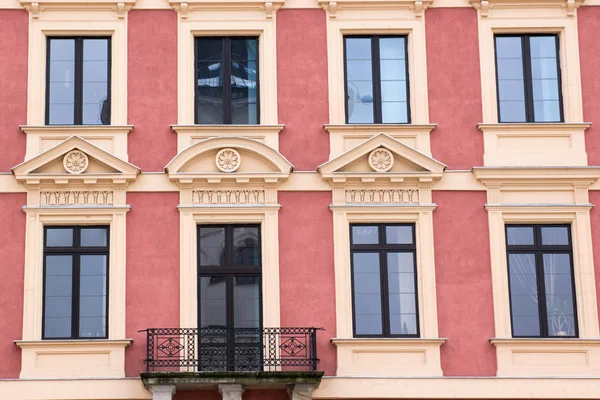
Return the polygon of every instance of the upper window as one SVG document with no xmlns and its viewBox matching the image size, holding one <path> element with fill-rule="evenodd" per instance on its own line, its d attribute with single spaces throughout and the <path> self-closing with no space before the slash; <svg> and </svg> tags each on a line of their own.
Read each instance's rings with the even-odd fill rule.
<svg viewBox="0 0 600 400">
<path fill-rule="evenodd" d="M 355 337 L 397 337 L 408 336 L 417 337 L 419 333 L 416 282 L 416 253 L 414 224 L 353 224 L 351 228 L 351 254 L 353 305 L 353 325 Z"/>
<path fill-rule="evenodd" d="M 76 38 L 56 37 L 50 37 L 47 42 L 46 107 L 46 124 L 53 125 L 110 125 L 110 39 L 103 37 L 80 37 Z"/>
<path fill-rule="evenodd" d="M 61 227 L 45 227 L 44 244 L 44 276 L 43 339 L 80 339 L 107 338 L 108 306 L 107 288 L 108 282 L 109 234 L 108 227 L 93 226 L 83 227 Z"/>
<path fill-rule="evenodd" d="M 258 38 L 233 37 L 217 38 L 197 37 L 195 45 L 195 83 L 195 120 L 197 124 L 259 124 L 258 49 Z"/>
<path fill-rule="evenodd" d="M 349 36 L 344 38 L 345 46 L 345 79 L 346 103 L 346 123 L 354 124 L 367 123 L 410 123 L 410 118 L 407 51 L 407 36 Z"/>
<path fill-rule="evenodd" d="M 559 58 L 558 35 L 495 35 L 499 122 L 510 123 L 537 122 L 563 122 L 563 116 Z"/>
<path fill-rule="evenodd" d="M 512 325 L 512 337 L 578 337 L 575 296 L 571 234 L 569 225 L 506 225 L 506 238 Z"/>
</svg>

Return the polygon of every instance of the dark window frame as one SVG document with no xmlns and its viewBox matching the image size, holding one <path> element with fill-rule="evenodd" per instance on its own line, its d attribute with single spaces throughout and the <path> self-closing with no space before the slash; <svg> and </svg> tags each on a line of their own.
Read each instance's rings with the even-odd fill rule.
<svg viewBox="0 0 600 400">
<path fill-rule="evenodd" d="M 87 225 L 83 226 L 61 225 L 50 225 L 44 226 L 43 239 L 43 290 L 42 297 L 43 301 L 42 308 L 42 340 L 65 340 L 78 339 L 89 340 L 108 339 L 109 328 L 110 266 L 110 226 L 106 225 Z M 80 255 L 106 255 L 106 315 L 105 319 L 106 335 L 92 337 L 79 335 L 79 319 L 80 283 Z M 46 279 L 46 255 L 64 255 L 73 257 L 72 267 L 71 318 L 71 337 L 46 337 L 45 332 Z M 65 247 L 54 246 L 50 247 L 47 246 L 47 235 L 49 229 L 73 229 L 73 245 Z M 81 246 L 81 229 L 106 229 L 107 241 L 106 246 Z"/>
<path fill-rule="evenodd" d="M 256 36 L 196 36 L 194 39 L 194 124 L 199 124 L 198 119 L 198 43 L 202 40 L 221 40 L 222 45 L 223 63 L 223 121 L 220 125 L 232 125 L 232 100 L 231 77 L 231 39 L 242 40 L 256 40 L 257 44 L 256 67 L 256 124 L 243 124 L 246 125 L 261 125 L 260 100 L 260 37 Z"/>
<path fill-rule="evenodd" d="M 75 40 L 74 48 L 75 54 L 74 67 L 74 114 L 73 125 L 83 125 L 83 44 L 84 40 L 107 40 L 107 97 L 106 101 L 108 106 L 108 124 L 92 124 L 88 126 L 102 125 L 107 126 L 112 125 L 112 101 L 111 92 L 112 58 L 112 37 L 108 36 L 48 36 L 46 39 L 46 77 L 45 81 L 46 85 L 45 96 L 45 125 L 55 126 L 59 126 L 64 124 L 50 124 L 50 76 L 51 46 L 50 44 L 52 40 Z"/>
<path fill-rule="evenodd" d="M 575 283 L 575 278 L 571 224 L 505 224 L 505 237 L 507 264 L 509 300 L 510 306 L 511 328 L 511 335 L 515 338 L 579 338 L 579 327 L 577 309 L 577 299 Z M 544 253 L 555 254 L 569 254 L 570 258 L 572 299 L 573 303 L 575 336 L 550 336 L 548 332 L 548 322 L 547 318 L 545 280 L 544 272 L 543 257 Z M 512 254 L 535 254 L 536 281 L 536 285 L 538 296 L 538 315 L 539 319 L 540 335 L 536 336 L 528 335 L 514 335 L 514 328 L 512 310 L 513 309 L 511 287 L 511 277 L 509 261 L 509 255 Z M 568 231 L 568 245 L 542 245 L 542 228 L 548 228 L 550 227 L 566 227 Z M 508 245 L 508 228 L 521 227 L 533 228 L 534 238 L 534 245 Z"/>
<path fill-rule="evenodd" d="M 393 124 L 407 125 L 411 124 L 411 106 L 410 77 L 408 53 L 408 35 L 344 35 L 343 40 L 344 87 L 345 124 L 365 125 L 374 124 L 395 125 Z M 406 83 L 407 122 L 397 123 L 398 122 L 388 123 L 382 122 L 383 118 L 381 90 L 380 52 L 379 39 L 398 38 L 404 39 Z M 371 61 L 373 89 L 373 123 L 349 123 L 349 117 L 348 103 L 349 97 L 348 93 L 347 58 L 347 39 L 371 39 Z"/>
<path fill-rule="evenodd" d="M 496 95 L 498 122 L 501 123 L 564 123 L 564 109 L 562 81 L 562 75 L 560 57 L 560 39 L 559 34 L 551 33 L 539 33 L 535 34 L 494 34 L 494 50 L 496 83 Z M 531 66 L 530 37 L 555 37 L 556 49 L 557 79 L 559 102 L 560 119 L 557 121 L 536 121 L 534 109 L 533 81 Z M 521 43 L 523 70 L 523 79 L 525 106 L 525 122 L 502 121 L 501 117 L 498 66 L 497 37 L 506 37 L 521 38 Z"/>
<path fill-rule="evenodd" d="M 350 226 L 350 249 L 352 312 L 352 321 L 353 337 L 358 338 L 420 338 L 420 327 L 418 279 L 416 235 L 416 224 L 412 223 L 352 223 Z M 379 253 L 379 258 L 381 298 L 382 330 L 382 334 L 357 334 L 356 332 L 354 276 L 354 253 L 375 253 Z M 409 253 L 413 254 L 414 266 L 415 309 L 416 329 L 416 334 L 390 334 L 390 328 L 389 301 L 389 289 L 387 255 L 389 253 Z M 386 228 L 391 226 L 408 226 L 412 227 L 412 244 L 386 244 Z M 378 226 L 379 244 L 354 244 L 353 239 L 352 228 L 362 226 Z"/>
</svg>

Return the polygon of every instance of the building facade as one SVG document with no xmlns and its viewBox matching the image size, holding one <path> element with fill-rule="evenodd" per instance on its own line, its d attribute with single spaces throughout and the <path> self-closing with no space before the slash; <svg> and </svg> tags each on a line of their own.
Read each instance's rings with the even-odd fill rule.
<svg viewBox="0 0 600 400">
<path fill-rule="evenodd" d="M 0 351 L 0 398 L 9 400 L 362 399 L 600 399 L 600 341 L 597 288 L 600 283 L 600 215 L 594 204 L 600 200 L 600 78 L 600 0 L 0 0 Z"/>
</svg>

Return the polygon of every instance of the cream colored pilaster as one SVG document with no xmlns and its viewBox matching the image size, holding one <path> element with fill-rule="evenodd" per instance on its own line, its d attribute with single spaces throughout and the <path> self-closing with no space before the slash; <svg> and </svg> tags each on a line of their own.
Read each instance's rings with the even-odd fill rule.
<svg viewBox="0 0 600 400">
<path fill-rule="evenodd" d="M 180 279 L 180 319 L 182 327 L 194 327 L 197 323 L 197 282 L 194 278 L 196 275 L 196 224 L 192 215 L 190 212 L 180 212 L 180 266 L 181 270 Z"/>
<path fill-rule="evenodd" d="M 112 218 L 110 240 L 110 251 L 109 298 L 109 321 L 125 321 L 126 299 L 125 295 L 126 291 L 126 215 L 125 212 L 114 213 Z M 113 323 L 109 325 L 109 338 L 125 338 L 125 323 Z"/>
<path fill-rule="evenodd" d="M 435 272 L 434 245 L 433 224 L 432 211 L 419 212 L 418 228 L 417 229 L 419 236 L 417 240 L 417 256 L 421 267 L 419 271 L 421 275 L 418 280 L 420 297 L 422 303 L 420 312 L 421 328 L 421 337 L 428 338 L 438 338 L 438 332 L 437 307 Z M 424 252 L 420 249 L 426 249 Z"/>
<path fill-rule="evenodd" d="M 599 337 L 596 289 L 595 287 L 594 266 L 591 238 L 591 227 L 589 211 L 581 211 L 576 213 L 574 224 L 574 265 L 579 266 L 579 271 L 575 273 L 574 277 L 575 281 L 579 330 L 580 328 L 579 337 L 583 339 L 595 339 Z"/>
<path fill-rule="evenodd" d="M 511 337 L 510 308 L 509 302 L 507 297 L 508 291 L 508 279 L 506 271 L 506 259 L 505 248 L 504 223 L 502 213 L 498 211 L 488 211 L 490 241 L 491 269 L 492 275 L 494 312 L 495 316 L 495 331 L 496 337 Z"/>
<path fill-rule="evenodd" d="M 221 395 L 223 400 L 242 400 L 242 394 L 244 391 L 243 385 L 239 384 L 218 384 L 218 390 Z"/>
<path fill-rule="evenodd" d="M 172 400 L 175 393 L 176 389 L 175 385 L 154 385 L 149 388 L 152 394 L 152 400 Z"/>
<path fill-rule="evenodd" d="M 269 290 L 263 290 L 263 308 L 264 312 L 263 323 L 265 327 L 280 327 L 280 310 L 279 303 L 280 299 L 279 264 L 278 227 L 278 211 L 269 211 L 265 213 L 263 225 L 264 225 L 263 233 L 262 250 L 265 258 L 263 278 L 263 288 L 269 288 Z"/>
<path fill-rule="evenodd" d="M 39 214 L 35 213 L 28 213 L 27 216 L 26 228 L 24 290 L 24 310 L 32 310 L 32 312 L 23 312 L 23 340 L 41 340 L 42 306 L 43 270 L 42 255 L 43 233 Z"/>
<path fill-rule="evenodd" d="M 345 268 L 350 266 L 349 243 L 349 229 L 346 212 L 341 211 L 333 211 L 334 253 L 335 276 L 336 302 L 336 331 L 338 337 L 346 338 L 353 336 L 352 323 L 351 281 L 350 268 Z"/>
<path fill-rule="evenodd" d="M 291 385 L 287 388 L 287 392 L 291 400 L 312 400 L 312 393 L 317 385 L 314 384 L 295 384 Z"/>
</svg>

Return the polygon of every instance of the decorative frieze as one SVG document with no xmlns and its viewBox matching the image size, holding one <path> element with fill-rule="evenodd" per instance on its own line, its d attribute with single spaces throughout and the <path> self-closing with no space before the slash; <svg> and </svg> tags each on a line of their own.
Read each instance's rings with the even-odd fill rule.
<svg viewBox="0 0 600 400">
<path fill-rule="evenodd" d="M 210 205 L 221 204 L 265 204 L 265 189 L 207 189 L 205 190 L 193 190 L 192 195 L 192 201 L 194 205 L 212 204 Z"/>
<path fill-rule="evenodd" d="M 345 189 L 345 203 L 366 204 L 370 204 L 374 203 L 385 204 L 419 203 L 419 190 L 415 188 L 413 189 L 389 188 L 384 189 Z"/>
<path fill-rule="evenodd" d="M 40 190 L 40 205 L 109 205 L 113 204 L 113 190 Z"/>
</svg>

